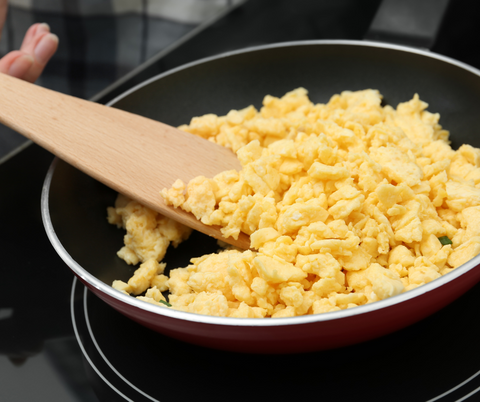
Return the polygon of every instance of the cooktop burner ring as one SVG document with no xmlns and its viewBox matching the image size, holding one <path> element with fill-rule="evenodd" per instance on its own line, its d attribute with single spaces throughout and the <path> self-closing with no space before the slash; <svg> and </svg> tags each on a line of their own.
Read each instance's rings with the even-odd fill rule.
<svg viewBox="0 0 480 402">
<path fill-rule="evenodd" d="M 85 320 L 88 330 L 89 334 L 94 345 L 96 349 L 99 354 L 114 373 L 125 383 L 133 389 L 150 400 L 154 402 L 161 402 L 158 400 L 144 392 L 133 384 L 118 371 L 114 366 L 108 359 L 103 352 L 98 343 L 93 332 L 89 317 L 88 308 L 87 301 L 88 303 L 88 290 L 85 286 L 83 294 L 83 304 Z"/>
<path fill-rule="evenodd" d="M 106 356 L 96 338 L 88 309 L 93 307 L 89 303 L 89 299 L 91 295 L 87 287 L 82 286 L 81 282 L 75 277 L 72 284 L 70 302 L 71 317 L 75 336 L 85 359 L 96 374 L 109 388 L 126 401 L 138 402 L 139 398 L 155 402 L 160 402 L 160 400 L 155 398 L 139 388 L 124 376 Z M 425 400 L 425 402 L 446 402 L 451 401 L 460 402 L 465 401 L 480 392 L 480 369 L 459 383 L 432 398 Z M 124 384 L 129 387 L 130 391 L 136 393 L 135 399 L 132 399 L 123 392 L 110 380 L 106 377 L 113 376 Z M 103 361 L 105 369 L 100 369 L 92 357 L 94 354 Z M 93 354 L 88 351 L 87 341 L 90 345 L 91 350 L 93 345 Z M 83 336 L 81 335 L 80 326 L 84 326 Z M 108 374 L 103 370 L 108 369 Z"/>
<path fill-rule="evenodd" d="M 134 402 L 138 401 L 130 398 L 123 393 L 113 384 L 108 380 L 99 368 L 95 364 L 87 351 L 79 331 L 77 318 L 75 311 L 75 299 L 77 283 L 81 286 L 81 284 L 76 277 L 74 277 L 71 292 L 71 315 L 74 332 L 76 339 L 84 357 L 90 366 L 101 379 L 112 390 L 126 401 L 130 402 Z M 110 369 L 116 376 L 133 390 L 137 392 L 153 402 L 161 402 L 158 400 L 145 393 L 125 378 L 112 364 L 107 358 L 99 346 L 92 329 L 88 312 L 88 288 L 84 287 L 82 295 L 82 299 L 83 316 L 90 339 L 95 347 L 96 351 Z"/>
</svg>

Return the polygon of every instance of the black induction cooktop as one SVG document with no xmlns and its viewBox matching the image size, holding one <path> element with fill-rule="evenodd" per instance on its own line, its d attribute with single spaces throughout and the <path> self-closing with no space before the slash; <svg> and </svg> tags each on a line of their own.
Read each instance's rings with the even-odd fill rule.
<svg viewBox="0 0 480 402">
<path fill-rule="evenodd" d="M 480 401 L 480 325 L 477 316 L 480 309 L 480 284 L 442 311 L 401 331 L 367 343 L 329 351 L 286 356 L 237 354 L 198 347 L 162 336 L 128 320 L 90 293 L 74 276 L 56 254 L 45 235 L 40 214 L 40 195 L 44 178 L 53 156 L 36 145 L 29 145 L 0 164 L 0 210 L 2 214 L 0 237 L 0 402 L 43 401 L 53 402 L 140 401 L 258 401 L 262 400 L 389 401 Z M 96 96 L 94 100 L 105 103 L 124 91 L 152 76 L 190 61 L 239 48 L 274 42 L 315 39 L 364 39 L 381 2 L 377 1 L 337 0 L 249 0 L 166 52 L 155 57 Z M 475 1 L 457 0 L 449 3 L 431 50 L 461 60 L 480 69 L 480 27 L 477 23 L 480 13 Z"/>
</svg>

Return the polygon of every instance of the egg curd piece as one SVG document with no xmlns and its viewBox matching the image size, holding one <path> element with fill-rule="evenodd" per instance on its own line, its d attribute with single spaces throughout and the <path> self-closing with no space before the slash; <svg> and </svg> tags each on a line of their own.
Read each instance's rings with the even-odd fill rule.
<svg viewBox="0 0 480 402">
<path fill-rule="evenodd" d="M 307 277 L 307 274 L 293 265 L 271 257 L 263 256 L 258 256 L 253 261 L 256 268 L 259 274 L 259 276 L 267 282 L 276 283 L 281 283 L 291 281 L 299 281 Z"/>
<path fill-rule="evenodd" d="M 417 95 L 395 107 L 382 104 L 382 96 L 378 90 L 348 91 L 333 95 L 327 103 L 313 104 L 304 88 L 298 88 L 280 97 L 266 95 L 260 109 L 250 106 L 219 116 L 212 114 L 195 117 L 181 129 L 222 145 L 236 152 L 242 167 L 240 171 L 230 170 L 211 178 L 200 176 L 187 183 L 176 180 L 170 189 L 163 189 L 160 194 L 168 205 L 191 212 L 206 225 L 220 225 L 223 236 L 237 238 L 241 232 L 250 235 L 251 249 L 244 252 L 222 244 L 220 252 L 193 258 L 187 267 L 170 267 L 170 272 L 160 263 L 169 245 L 176 246 L 189 237 L 189 230 L 121 196 L 108 211 L 109 222 L 125 229 L 124 246 L 117 255 L 128 263 L 140 266 L 128 283 L 116 280 L 112 286 L 124 293 L 136 295 L 146 302 L 161 304 L 167 291 L 170 308 L 193 313 L 240 318 L 288 317 L 342 310 L 392 297 L 428 283 L 462 265 L 480 253 L 480 150 L 469 145 L 453 150 L 449 144 L 449 134 L 439 123 L 440 115 L 427 111 L 428 105 Z"/>
</svg>

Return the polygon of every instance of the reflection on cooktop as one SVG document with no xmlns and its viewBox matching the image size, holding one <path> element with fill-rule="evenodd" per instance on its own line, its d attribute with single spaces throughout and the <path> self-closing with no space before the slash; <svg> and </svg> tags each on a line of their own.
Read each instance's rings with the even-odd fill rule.
<svg viewBox="0 0 480 402">
<path fill-rule="evenodd" d="M 480 307 L 480 286 L 476 287 L 445 309 L 429 318 L 404 330 L 364 344 L 323 352 L 292 355 L 258 355 L 224 352 L 191 345 L 161 335 L 133 322 L 114 310 L 91 293 L 80 283 L 74 279 L 71 300 L 72 317 L 77 338 L 86 359 L 89 377 L 97 395 L 101 401 L 183 401 L 187 400 L 234 401 L 274 399 L 281 400 L 295 399 L 302 395 L 312 395 L 311 387 L 319 387 L 316 392 L 323 400 L 350 401 L 354 398 L 372 401 L 430 401 L 460 401 L 480 395 L 480 364 L 476 364 L 474 357 L 480 353 L 480 324 L 470 316 Z"/>
</svg>

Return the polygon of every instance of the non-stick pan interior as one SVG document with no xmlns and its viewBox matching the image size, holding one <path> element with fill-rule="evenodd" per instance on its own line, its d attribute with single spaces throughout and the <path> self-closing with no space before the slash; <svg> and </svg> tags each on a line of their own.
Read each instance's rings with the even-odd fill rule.
<svg viewBox="0 0 480 402">
<path fill-rule="evenodd" d="M 55 171 L 51 185 L 49 202 L 51 219 L 56 234 L 65 249 L 77 263 L 97 278 L 109 285 L 116 279 L 128 281 L 137 267 L 129 266 L 115 254 L 123 245 L 124 230 L 112 225 L 107 222 L 107 208 L 114 205 L 117 193 L 61 160 L 57 160 Z M 214 252 L 219 249 L 216 240 L 198 232 L 193 232 L 189 239 L 176 248 L 170 247 L 164 260 L 167 264 L 168 269 L 187 266 L 191 258 Z"/>
<path fill-rule="evenodd" d="M 378 89 L 384 96 L 385 103 L 395 106 L 400 102 L 410 100 L 415 93 L 428 103 L 430 111 L 440 113 L 442 126 L 451 132 L 452 146 L 457 147 L 465 142 L 480 148 L 480 137 L 477 133 L 480 105 L 480 78 L 474 69 L 465 68 L 460 64 L 420 51 L 410 51 L 400 47 L 347 42 L 319 42 L 279 45 L 236 53 L 187 66 L 153 80 L 116 101 L 113 106 L 176 126 L 190 121 L 191 117 L 208 113 L 225 114 L 232 109 L 240 109 L 252 104 L 259 108 L 265 94 L 279 96 L 300 86 L 307 89 L 313 102 L 327 102 L 332 95 L 345 90 Z M 53 226 L 60 241 L 72 258 L 96 277 L 109 284 L 114 279 L 128 279 L 134 268 L 128 266 L 115 255 L 122 245 L 123 231 L 106 223 L 106 208 L 114 203 L 116 193 L 60 161 L 54 172 L 50 192 L 50 210 Z M 176 250 L 167 254 L 167 266 L 173 268 L 187 265 L 189 258 L 217 250 L 216 242 L 203 235 L 196 234 Z"/>
</svg>

